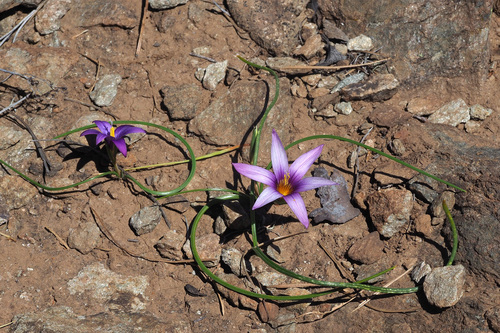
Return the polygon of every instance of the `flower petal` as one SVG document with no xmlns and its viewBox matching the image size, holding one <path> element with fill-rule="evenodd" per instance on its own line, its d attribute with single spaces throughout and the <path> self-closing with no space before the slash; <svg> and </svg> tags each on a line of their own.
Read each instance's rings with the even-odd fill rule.
<svg viewBox="0 0 500 333">
<path fill-rule="evenodd" d="M 286 152 L 282 143 L 278 135 L 273 128 L 272 135 L 271 158 L 273 171 L 277 179 L 282 180 L 289 169 L 288 164 L 288 160 Z"/>
<path fill-rule="evenodd" d="M 281 194 L 273 188 L 271 187 L 267 187 L 261 192 L 254 205 L 251 210 L 253 210 L 257 209 L 269 203 L 274 201 L 279 198 L 283 197 L 283 195 Z"/>
<path fill-rule="evenodd" d="M 126 157 L 127 155 L 127 146 L 124 139 L 123 138 L 121 139 L 113 139 L 111 140 L 122 154 Z"/>
<path fill-rule="evenodd" d="M 110 135 L 110 131 L 112 126 L 109 122 L 96 120 L 97 121 L 93 121 L 102 133 L 106 135 Z"/>
<path fill-rule="evenodd" d="M 95 135 L 102 134 L 101 132 L 96 129 L 89 129 L 84 131 L 83 131 L 80 136 Z"/>
<path fill-rule="evenodd" d="M 294 192 L 301 192 L 310 190 L 318 188 L 318 187 L 334 185 L 339 185 L 339 184 L 328 179 L 327 179 L 320 177 L 307 177 L 300 180 L 295 184 L 294 188 Z"/>
<path fill-rule="evenodd" d="M 299 193 L 293 193 L 289 195 L 284 197 L 283 197 L 286 202 L 302 224 L 303 224 L 307 229 L 309 225 L 309 221 L 307 212 L 304 201 L 303 200 Z"/>
<path fill-rule="evenodd" d="M 274 174 L 270 171 L 266 169 L 257 166 L 240 163 L 233 163 L 234 168 L 242 175 L 249 178 L 253 180 L 275 188 L 276 186 L 276 178 Z"/>
<path fill-rule="evenodd" d="M 306 173 L 322 152 L 323 145 L 321 145 L 303 154 L 298 158 L 294 161 L 290 167 L 290 183 L 295 187 L 295 183 L 299 181 Z"/>
<path fill-rule="evenodd" d="M 128 125 L 124 125 L 116 128 L 114 134 L 115 132 L 115 137 L 116 139 L 120 139 L 124 137 L 126 135 L 133 133 L 145 133 L 146 131 L 141 128 L 134 126 Z"/>
</svg>

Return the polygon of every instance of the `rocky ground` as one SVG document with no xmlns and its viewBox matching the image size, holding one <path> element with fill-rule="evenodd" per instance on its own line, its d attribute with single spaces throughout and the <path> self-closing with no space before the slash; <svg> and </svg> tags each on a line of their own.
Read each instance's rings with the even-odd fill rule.
<svg viewBox="0 0 500 333">
<path fill-rule="evenodd" d="M 323 332 L 369 331 L 374 332 L 477 332 L 500 331 L 499 206 L 499 109 L 500 20 L 489 1 L 473 5 L 434 0 L 403 5 L 396 1 L 372 8 L 364 2 L 310 1 L 175 1 L 150 0 L 146 8 L 138 1 L 0 0 L 0 34 L 6 36 L 0 50 L 0 159 L 41 183 L 54 188 L 75 183 L 108 169 L 107 163 L 77 132 L 63 141 L 49 140 L 71 129 L 91 124 L 93 120 L 138 120 L 165 126 L 187 140 L 197 157 L 240 144 L 240 149 L 198 162 L 195 175 L 186 189 L 218 187 L 245 191 L 250 181 L 234 172 L 231 162 L 249 163 L 248 145 L 252 130 L 275 93 L 275 80 L 267 71 L 249 68 L 236 55 L 277 70 L 281 93 L 264 126 L 258 165 L 269 163 L 271 131 L 274 127 L 285 145 L 308 135 L 329 134 L 353 139 L 390 154 L 467 190 L 466 194 L 432 180 L 370 151 L 336 140 L 314 140 L 301 143 L 288 151 L 290 162 L 318 144 L 325 144 L 313 174 L 330 176 L 343 185 L 302 194 L 312 222 L 306 231 L 286 205 L 274 205 L 258 214 L 260 241 L 273 240 L 262 249 L 275 261 L 298 274 L 329 281 L 354 281 L 395 266 L 372 283 L 403 288 L 427 283 L 426 292 L 391 296 L 347 290 L 301 302 L 264 302 L 231 292 L 206 278 L 192 260 L 187 239 L 191 222 L 213 193 L 195 192 L 156 201 L 132 183 L 109 177 L 56 193 L 40 190 L 5 167 L 0 168 L 0 305 L 0 328 L 7 332 Z M 213 259 L 209 268 L 219 277 L 244 289 L 271 294 L 298 295 L 319 291 L 273 271 L 252 253 L 247 219 L 248 207 L 232 202 L 213 210 L 202 218 L 196 234 L 202 257 Z M 118 156 L 123 168 L 184 160 L 189 157 L 180 140 L 152 126 L 146 135 L 131 136 L 128 157 Z M 156 191 L 169 191 L 183 183 L 192 169 L 187 163 L 133 172 L 133 176 Z M 440 204 L 445 198 L 458 228 L 459 246 L 454 265 L 444 269 L 452 247 L 451 230 Z M 35 17 L 9 35 L 9 31 L 36 9 Z M 45 167 L 34 142 L 42 147 L 49 165 Z M 242 256 L 248 269 L 240 270 Z"/>
</svg>

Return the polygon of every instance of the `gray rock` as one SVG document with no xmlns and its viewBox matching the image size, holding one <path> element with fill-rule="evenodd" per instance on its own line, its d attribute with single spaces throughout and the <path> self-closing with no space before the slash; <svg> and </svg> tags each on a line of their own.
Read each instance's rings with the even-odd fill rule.
<svg viewBox="0 0 500 333">
<path fill-rule="evenodd" d="M 136 235 L 141 235 L 152 232 L 154 228 L 158 225 L 162 218 L 162 215 L 159 206 L 150 206 L 142 209 L 136 213 L 131 217 L 129 221 L 129 225 Z"/>
<path fill-rule="evenodd" d="M 264 82 L 254 82 L 240 81 L 233 85 L 232 89 L 221 96 L 192 120 L 189 124 L 189 130 L 200 136 L 205 143 L 217 145 L 232 145 L 239 144 L 261 113 L 263 109 L 265 99 L 268 91 Z M 276 128 L 280 137 L 284 142 L 288 141 L 287 135 L 288 131 L 287 129 L 291 126 L 292 116 L 288 111 L 291 107 L 290 85 L 288 79 L 281 79 L 280 100 L 270 113 L 263 130 L 264 138 L 266 133 L 271 134 L 271 129 Z M 263 142 L 261 146 L 263 150 L 262 154 L 268 146 Z M 270 90 L 269 95 L 274 97 L 274 91 Z M 274 82 L 269 86 L 274 87 Z"/>
<path fill-rule="evenodd" d="M 158 10 L 162 10 L 166 9 L 173 8 L 180 5 L 186 4 L 189 0 L 150 0 L 149 3 L 152 9 Z"/>
<path fill-rule="evenodd" d="M 209 65 L 205 70 L 202 82 L 204 88 L 211 91 L 215 90 L 217 86 L 224 78 L 226 74 L 227 64 L 228 66 L 228 62 L 227 60 L 215 63 Z"/>
<path fill-rule="evenodd" d="M 315 118 L 321 117 L 324 118 L 332 118 L 337 116 L 338 114 L 339 113 L 335 112 L 334 107 L 332 104 L 328 104 L 325 108 L 321 110 L 314 113 Z"/>
<path fill-rule="evenodd" d="M 136 331 L 151 332 L 168 332 L 191 333 L 192 331 L 188 319 L 177 313 L 173 314 L 164 314 L 161 319 L 148 312 L 137 313 L 124 311 L 113 311 L 103 312 L 87 315 L 81 315 L 74 313 L 71 307 L 61 306 L 56 307 L 50 307 L 38 312 L 19 314 L 14 317 L 10 332 L 14 333 L 37 332 L 65 333 L 69 332 L 76 333 L 101 332 L 114 333 L 129 333 L 132 326 Z"/>
<path fill-rule="evenodd" d="M 98 262 L 84 267 L 75 277 L 68 281 L 67 286 L 71 295 L 78 295 L 87 294 L 94 299 L 100 302 L 105 303 L 109 306 L 113 305 L 108 302 L 122 295 L 130 294 L 136 297 L 132 302 L 125 304 L 124 309 L 134 312 L 144 311 L 146 298 L 144 293 L 149 284 L 147 276 L 135 275 L 137 276 L 125 276 L 114 272 L 106 268 L 103 264 Z"/>
<path fill-rule="evenodd" d="M 163 105 L 167 108 L 167 112 L 171 119 L 176 120 L 189 120 L 195 117 L 205 97 L 204 91 L 196 84 L 182 84 L 184 85 L 167 86 L 163 87 L 160 92 L 163 98 Z"/>
<path fill-rule="evenodd" d="M 245 269 L 249 272 L 253 271 L 252 265 L 244 259 L 243 261 L 243 256 L 241 252 L 235 248 L 231 247 L 222 249 L 221 256 L 221 260 L 231 269 L 232 273 L 239 277 L 246 275 Z"/>
<path fill-rule="evenodd" d="M 313 176 L 329 179 L 337 183 L 339 185 L 324 186 L 317 189 L 316 192 L 320 199 L 322 207 L 312 211 L 309 215 L 314 221 L 315 224 L 323 221 L 327 221 L 338 224 L 344 223 L 354 218 L 360 214 L 360 211 L 351 204 L 349 195 L 347 189 L 347 183 L 338 170 L 335 169 L 330 177 L 328 173 L 325 169 L 320 167 L 313 170 Z"/>
<path fill-rule="evenodd" d="M 420 284 L 424 277 L 426 277 L 432 270 L 429 264 L 425 263 L 425 260 L 418 265 L 416 265 L 410 274 L 411 278 L 415 283 Z"/>
<path fill-rule="evenodd" d="M 348 86 L 354 84 L 361 82 L 366 76 L 367 75 L 362 72 L 348 76 L 335 85 L 331 92 L 332 93 L 339 91 Z"/>
<path fill-rule="evenodd" d="M 76 229 L 70 229 L 70 232 L 67 241 L 69 247 L 77 250 L 83 254 L 86 254 L 92 251 L 98 245 L 100 238 L 101 233 L 99 228 L 95 222 L 87 221 L 79 224 Z"/>
<path fill-rule="evenodd" d="M 347 47 L 349 51 L 370 51 L 373 47 L 373 43 L 371 38 L 367 36 L 361 34 L 361 35 L 357 36 L 354 38 L 350 39 L 347 43 Z"/>
<path fill-rule="evenodd" d="M 136 15 L 137 10 L 134 3 L 130 3 L 119 0 L 106 0 L 105 2 L 83 1 L 73 1 L 70 11 L 66 15 L 65 19 L 70 21 L 81 27 L 106 26 L 114 26 L 127 29 L 131 29 L 138 25 L 140 20 Z"/>
<path fill-rule="evenodd" d="M 397 91 L 399 83 L 393 74 L 376 74 L 371 76 L 367 80 L 350 85 L 344 88 L 341 93 L 346 100 L 367 100 L 375 102 L 378 102 L 390 99 Z"/>
<path fill-rule="evenodd" d="M 118 86 L 122 80 L 121 76 L 117 74 L 107 74 L 98 80 L 93 91 L 89 95 L 93 102 L 98 106 L 110 106 L 112 103 L 118 91 Z"/>
<path fill-rule="evenodd" d="M 271 272 L 265 271 L 255 275 L 255 277 L 259 283 L 263 286 L 270 286 L 283 284 L 288 281 L 288 276 L 285 275 L 278 272 Z"/>
<path fill-rule="evenodd" d="M 486 108 L 480 105 L 476 104 L 477 105 L 474 105 L 469 108 L 470 118 L 476 120 L 484 120 L 493 113 L 493 109 Z"/>
<path fill-rule="evenodd" d="M 174 230 L 170 230 L 156 243 L 155 247 L 162 257 L 166 258 L 170 260 L 181 260 L 183 257 L 182 247 L 185 241 L 186 237 L 183 235 L 178 233 Z"/>
<path fill-rule="evenodd" d="M 46 5 L 38 12 L 35 18 L 35 25 L 36 29 L 41 35 L 45 35 L 50 34 L 60 29 L 60 20 L 68 11 L 71 7 L 72 0 L 54 0 L 52 1 L 48 1 Z"/>
<path fill-rule="evenodd" d="M 228 0 L 227 5 L 228 9 L 237 24 L 248 32 L 253 40 L 260 46 L 264 48 L 270 53 L 276 56 L 288 56 L 292 54 L 295 49 L 299 44 L 298 35 L 301 30 L 302 23 L 306 18 L 305 10 L 309 0 L 278 1 L 256 0 Z"/>
<path fill-rule="evenodd" d="M 451 91 L 456 87 L 462 87 L 468 91 L 482 87 L 479 83 L 487 74 L 489 65 L 488 36 L 492 5 L 492 2 L 481 2 L 472 7 L 466 2 L 456 3 L 444 0 L 418 1 L 389 0 L 382 6 L 377 2 L 368 3 L 364 0 L 342 1 L 318 0 L 318 5 L 325 19 L 341 23 L 345 33 L 351 36 L 369 33 L 376 43 L 375 48 L 382 47 L 386 50 L 391 50 L 392 59 L 390 64 L 405 87 L 417 87 L 421 92 L 423 82 L 429 90 Z M 448 85 L 442 85 L 445 79 Z"/>
<path fill-rule="evenodd" d="M 455 204 L 455 193 L 450 191 L 445 191 L 442 193 L 435 199 L 430 207 L 430 211 L 432 216 L 435 217 L 444 217 L 446 216 L 442 205 L 443 201 L 445 201 L 447 206 L 450 210 L 450 211 L 454 209 L 453 208 Z"/>
<path fill-rule="evenodd" d="M 211 233 L 197 237 L 196 242 L 197 251 L 201 259 L 210 259 L 210 261 L 204 262 L 207 267 L 214 267 L 218 265 L 220 261 L 222 249 L 220 242 L 220 238 L 216 233 Z M 185 243 L 182 248 L 184 252 L 188 258 L 193 258 L 191 247 L 191 243 L 189 239 Z"/>
<path fill-rule="evenodd" d="M 251 222 L 247 212 L 238 201 L 233 202 L 227 202 L 222 205 L 223 215 L 223 219 L 225 223 L 225 226 L 233 230 L 243 230 L 249 228 L 251 224 Z"/>
<path fill-rule="evenodd" d="M 0 150 L 5 150 L 17 144 L 23 137 L 23 131 L 18 130 L 10 126 L 0 126 Z"/>
<path fill-rule="evenodd" d="M 326 19 L 323 19 L 323 33 L 331 40 L 337 40 L 347 42 L 349 39 L 349 37 L 331 21 Z"/>
<path fill-rule="evenodd" d="M 448 124 L 446 125 L 456 126 L 461 123 L 466 123 L 470 118 L 469 109 L 466 104 L 462 99 L 458 99 L 453 101 L 446 104 L 431 114 L 428 119 L 429 122 L 433 123 Z"/>
<path fill-rule="evenodd" d="M 18 209 L 29 204 L 38 193 L 37 188 L 22 178 L 17 176 L 5 175 L 0 178 L 0 192 L 9 211 L 14 209 Z"/>
<path fill-rule="evenodd" d="M 408 224 L 413 204 L 413 197 L 411 192 L 403 189 L 388 188 L 380 190 L 372 194 L 366 199 L 369 206 L 369 211 L 372 222 L 379 233 L 384 237 L 389 238 L 393 236 Z"/>
<path fill-rule="evenodd" d="M 334 110 L 339 113 L 344 115 L 348 115 L 352 113 L 353 110 L 352 106 L 350 102 L 341 102 L 339 103 L 338 103 L 334 106 Z"/>
<path fill-rule="evenodd" d="M 372 264 L 379 260 L 383 255 L 384 243 L 380 239 L 379 232 L 372 232 L 364 237 L 356 241 L 349 249 L 347 253 L 348 257 L 353 260 L 357 262 L 364 264 Z"/>
<path fill-rule="evenodd" d="M 426 297 L 429 303 L 440 308 L 446 308 L 455 305 L 463 295 L 464 291 L 465 277 L 465 268 L 461 265 L 454 266 L 449 266 L 434 268 L 431 273 L 426 276 L 423 286 Z"/>
</svg>

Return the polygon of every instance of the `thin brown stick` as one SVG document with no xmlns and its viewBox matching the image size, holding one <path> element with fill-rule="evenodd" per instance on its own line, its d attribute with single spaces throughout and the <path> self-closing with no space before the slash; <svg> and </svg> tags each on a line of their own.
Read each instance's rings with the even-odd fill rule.
<svg viewBox="0 0 500 333">
<path fill-rule="evenodd" d="M 339 271 L 343 276 L 345 278 L 351 282 L 355 282 L 355 280 L 353 276 L 348 272 L 347 272 L 341 264 L 337 259 L 337 258 L 332 255 L 322 244 L 319 240 L 318 243 L 318 244 L 320 247 L 335 264 L 336 266 Z"/>
<path fill-rule="evenodd" d="M 319 69 L 324 70 L 335 71 L 345 69 L 357 68 L 361 67 L 378 65 L 378 64 L 391 60 L 391 58 L 386 58 L 379 60 L 361 64 L 357 64 L 341 66 L 316 66 L 302 65 L 292 66 L 280 67 L 283 69 L 307 69 L 312 70 Z"/>
<path fill-rule="evenodd" d="M 44 227 L 44 228 L 55 236 L 56 238 L 63 247 L 69 250 L 69 246 L 68 245 L 57 233 L 47 226 Z"/>
<path fill-rule="evenodd" d="M 137 58 L 140 52 L 142 41 L 142 36 L 144 28 L 144 24 L 146 17 L 145 13 L 146 14 L 149 1 L 150 0 L 144 0 L 144 5 L 142 9 L 141 21 L 140 23 L 136 49 L 135 55 Z"/>
</svg>

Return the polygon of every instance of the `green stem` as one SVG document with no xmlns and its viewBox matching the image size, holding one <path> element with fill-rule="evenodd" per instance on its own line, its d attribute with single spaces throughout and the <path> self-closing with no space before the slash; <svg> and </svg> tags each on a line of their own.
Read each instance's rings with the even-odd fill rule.
<svg viewBox="0 0 500 333">
<path fill-rule="evenodd" d="M 446 266 L 449 266 L 453 264 L 456 254 L 458 247 L 458 234 L 456 226 L 453 218 L 447 206 L 445 201 L 443 199 L 442 205 L 448 220 L 449 220 L 453 236 L 453 244 L 451 254 Z"/>
</svg>

